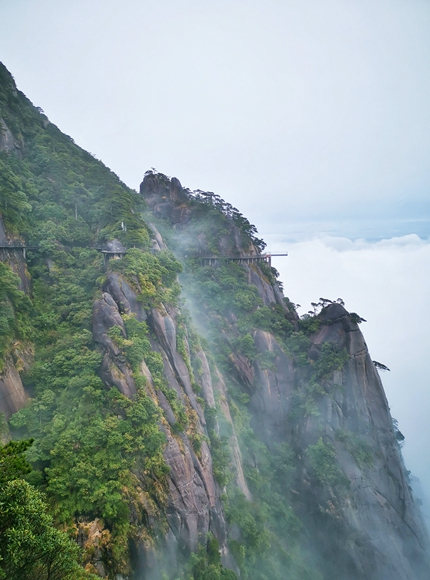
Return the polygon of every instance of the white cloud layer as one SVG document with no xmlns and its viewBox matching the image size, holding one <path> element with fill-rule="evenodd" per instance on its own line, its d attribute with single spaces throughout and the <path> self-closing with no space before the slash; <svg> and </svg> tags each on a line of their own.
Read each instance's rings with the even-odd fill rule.
<svg viewBox="0 0 430 580">
<path fill-rule="evenodd" d="M 304 313 L 311 309 L 310 302 L 317 302 L 320 297 L 331 299 L 343 298 L 347 309 L 357 313 L 368 321 L 360 325 L 373 359 L 386 365 L 392 370 L 381 374 L 392 414 L 399 422 L 399 427 L 406 437 L 404 455 L 407 468 L 422 481 L 426 496 L 430 499 L 430 375 L 429 371 L 430 329 L 429 303 L 430 299 L 430 240 L 424 241 L 414 234 L 372 243 L 364 240 L 351 241 L 345 238 L 326 237 L 295 243 L 286 244 L 281 236 L 266 236 L 271 251 L 289 250 L 288 258 L 274 258 L 273 263 L 280 273 L 286 294 L 293 301 L 303 305 L 298 313 Z"/>
</svg>

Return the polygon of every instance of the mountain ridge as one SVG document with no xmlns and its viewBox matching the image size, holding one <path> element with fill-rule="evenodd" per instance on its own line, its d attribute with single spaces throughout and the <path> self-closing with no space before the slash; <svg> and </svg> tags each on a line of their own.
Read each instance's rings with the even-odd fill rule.
<svg viewBox="0 0 430 580">
<path fill-rule="evenodd" d="M 234 208 L 212 192 L 190 192 L 177 180 L 152 170 L 146 172 L 138 193 L 126 187 L 114 174 L 65 136 L 15 88 L 12 77 L 0 65 L 1 168 L 0 239 L 16 237 L 38 246 L 38 250 L 1 249 L 3 329 L 0 409 L 7 414 L 14 438 L 33 437 L 35 441 L 27 454 L 34 468 L 31 481 L 46 492 L 58 525 L 68 527 L 82 548 L 86 572 L 109 578 L 181 579 L 248 578 L 420 580 L 428 577 L 428 537 L 410 488 L 384 392 L 356 319 L 340 303 L 325 301 L 317 313 L 300 318 L 283 292 L 275 271 L 267 263 L 202 265 L 201 256 L 259 256 L 266 246 L 254 227 Z M 104 259 L 94 246 L 117 239 L 128 249 L 121 259 Z"/>
</svg>

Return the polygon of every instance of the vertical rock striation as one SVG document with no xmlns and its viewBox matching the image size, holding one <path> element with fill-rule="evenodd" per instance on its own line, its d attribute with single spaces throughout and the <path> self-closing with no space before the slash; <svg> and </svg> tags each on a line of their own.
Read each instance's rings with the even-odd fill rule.
<svg viewBox="0 0 430 580">
<path fill-rule="evenodd" d="M 7 419 L 14 413 L 23 408 L 27 401 L 28 397 L 21 380 L 17 367 L 21 370 L 27 370 L 32 358 L 32 350 L 27 346 L 16 344 L 11 354 L 6 358 L 3 370 L 0 374 L 0 413 L 4 413 Z M 30 278 L 26 267 L 26 263 L 21 250 L 8 249 L 0 248 L 0 261 L 8 265 L 14 273 L 18 275 L 19 279 L 19 289 L 29 294 L 30 290 Z M 8 237 L 2 216 L 0 215 L 0 244 L 8 241 Z M 6 131 L 3 135 L 3 150 L 8 150 L 6 146 L 11 144 L 10 132 Z M 0 151 L 2 146 L 1 135 L 0 131 Z"/>
<path fill-rule="evenodd" d="M 331 303 L 316 318 L 318 329 L 310 333 L 302 362 L 271 332 L 260 329 L 252 330 L 255 354 L 251 359 L 233 347 L 239 332 L 235 312 L 226 312 L 223 334 L 225 341 L 231 348 L 229 377 L 248 395 L 253 429 L 258 438 L 270 449 L 283 442 L 288 442 L 296 456 L 294 492 L 288 499 L 308 531 L 304 542 L 316 561 L 316 566 L 327 580 L 335 577 L 344 580 L 424 580 L 429 574 L 429 540 L 418 507 L 412 494 L 381 381 L 370 357 L 361 330 L 341 304 Z M 200 213 L 187 190 L 183 190 L 178 180 L 149 172 L 142 183 L 140 190 L 154 216 L 173 229 L 176 255 L 200 257 L 218 252 L 220 256 L 258 255 L 259 250 L 243 237 L 233 222 L 213 240 L 197 226 Z M 263 306 L 281 309 L 295 331 L 299 329 L 299 318 L 284 299 L 280 288 L 257 265 L 243 265 L 248 281 L 256 290 Z M 244 475 L 240 446 L 233 430 L 231 457 L 236 465 L 237 483 L 248 500 L 252 497 Z M 192 303 L 194 319 L 203 333 L 214 314 L 208 305 Z M 218 397 L 221 411 L 234 427 L 229 406 L 229 396 L 222 373 L 218 373 Z M 339 368 L 333 368 L 327 363 L 337 355 L 345 357 Z M 164 332 L 168 352 L 168 331 L 157 322 L 153 322 L 157 334 Z M 296 402 L 305 400 L 312 407 L 307 410 Z M 330 458 L 329 464 L 320 469 L 323 457 Z M 263 357 L 270 358 L 270 365 L 261 364 Z"/>
<path fill-rule="evenodd" d="M 213 475 L 211 453 L 204 437 L 206 433 L 204 412 L 195 394 L 187 365 L 177 347 L 177 330 L 176 321 L 179 311 L 175 308 L 166 309 L 162 304 L 157 308 L 143 309 L 135 291 L 119 273 L 109 272 L 107 277 L 102 297 L 93 303 L 93 337 L 104 353 L 100 375 L 107 388 L 115 386 L 125 395 L 133 399 L 136 389 L 131 370 L 114 341 L 109 336 L 109 329 L 117 327 L 126 339 L 127 335 L 121 314 L 131 315 L 140 321 L 146 321 L 149 327 L 152 350 L 161 354 L 168 388 L 173 390 L 179 400 L 195 419 L 193 429 L 202 439 L 199 451 L 195 451 L 189 433 L 177 431 L 175 414 L 168 399 L 162 391 L 155 387 L 153 379 L 144 360 L 141 365 L 141 371 L 146 380 L 147 388 L 156 403 L 163 412 L 164 419 L 160 427 L 166 435 L 165 460 L 169 468 L 167 504 L 165 510 L 169 530 L 165 535 L 165 549 L 167 554 L 183 553 L 188 554 L 196 549 L 199 541 L 204 540 L 208 532 L 212 532 L 219 542 L 224 559 L 228 559 L 226 524 L 220 498 L 221 491 Z M 209 406 L 214 404 L 214 395 L 211 376 L 204 353 L 201 352 L 203 375 L 202 381 L 204 398 Z M 141 546 L 145 565 L 155 577 L 159 577 L 157 554 Z"/>
</svg>

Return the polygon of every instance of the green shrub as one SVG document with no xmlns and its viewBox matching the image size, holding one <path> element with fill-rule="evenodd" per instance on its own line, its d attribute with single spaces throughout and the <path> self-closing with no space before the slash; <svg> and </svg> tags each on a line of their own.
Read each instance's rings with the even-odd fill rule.
<svg viewBox="0 0 430 580">
<path fill-rule="evenodd" d="M 335 370 L 341 370 L 344 365 L 349 358 L 349 354 L 345 348 L 341 349 L 335 344 L 330 342 L 326 342 L 322 344 L 321 355 L 315 363 L 314 367 L 317 379 L 327 377 Z"/>
<path fill-rule="evenodd" d="M 200 545 L 196 553 L 192 554 L 186 568 L 192 576 L 186 576 L 192 580 L 237 580 L 236 574 L 232 571 L 223 567 L 221 563 L 219 548 L 219 543 L 213 535 L 209 534 L 206 545 Z"/>
<path fill-rule="evenodd" d="M 317 478 L 322 484 L 333 486 L 339 485 L 342 486 L 349 486 L 349 481 L 343 474 L 338 465 L 336 450 L 332 444 L 324 442 L 321 436 L 315 445 L 309 445 L 306 451 L 306 454 Z"/>
<path fill-rule="evenodd" d="M 308 335 L 316 333 L 320 327 L 323 323 L 321 319 L 317 316 L 306 314 L 300 318 L 299 322 L 300 330 Z"/>
<path fill-rule="evenodd" d="M 374 457 L 371 446 L 359 436 L 353 433 L 343 430 L 336 431 L 336 438 L 343 443 L 348 452 L 352 455 L 358 466 L 362 469 L 372 467 L 374 463 Z"/>
<path fill-rule="evenodd" d="M 68 538 L 67 534 L 54 527 L 52 518 L 48 513 L 48 507 L 41 493 L 22 479 L 16 479 L 0 487 L 0 577 L 9 580 L 18 580 L 38 578 L 48 578 L 52 580 L 72 580 L 97 579 L 91 574 L 86 573 L 79 564 L 80 556 L 80 550 L 77 544 Z"/>
<path fill-rule="evenodd" d="M 147 252 L 143 252 L 136 248 L 131 248 L 122 260 L 111 260 L 109 264 L 110 269 L 116 271 L 123 273 L 130 284 L 138 293 L 138 298 L 145 307 L 159 306 L 161 302 L 168 302 L 176 304 L 178 296 L 180 292 L 180 288 L 176 281 L 177 274 L 181 271 L 182 267 L 180 263 L 176 261 L 171 253 L 165 250 L 156 255 Z"/>
<path fill-rule="evenodd" d="M 256 348 L 254 342 L 254 340 L 250 333 L 248 333 L 240 336 L 234 343 L 234 347 L 237 351 L 245 356 L 252 362 L 255 358 L 257 354 Z"/>
</svg>

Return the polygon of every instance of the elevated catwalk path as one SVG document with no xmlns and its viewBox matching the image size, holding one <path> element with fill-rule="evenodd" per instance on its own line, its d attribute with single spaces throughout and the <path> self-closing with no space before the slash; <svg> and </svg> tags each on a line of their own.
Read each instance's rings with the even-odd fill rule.
<svg viewBox="0 0 430 580">
<path fill-rule="evenodd" d="M 106 260 L 112 257 L 117 258 L 123 257 L 127 251 L 125 247 L 120 242 L 116 241 L 114 242 L 110 242 L 103 246 L 87 246 L 90 248 L 102 252 Z M 20 240 L 0 240 L 0 250 L 22 250 L 25 259 L 26 256 L 26 250 L 39 250 L 39 245 L 29 245 Z"/>
<path fill-rule="evenodd" d="M 22 250 L 24 258 L 26 258 L 26 250 L 28 249 L 33 250 L 38 249 L 38 246 L 33 246 L 27 245 L 23 242 L 19 240 L 0 240 L 0 250 Z"/>
<path fill-rule="evenodd" d="M 273 257 L 288 256 L 288 253 L 276 254 L 278 253 L 265 253 L 267 254 L 262 254 L 251 256 L 232 257 L 228 256 L 206 256 L 200 258 L 202 266 L 213 266 L 228 262 L 236 262 L 240 264 L 246 264 L 259 263 L 266 262 L 271 268 L 271 258 Z"/>
<path fill-rule="evenodd" d="M 205 256 L 199 258 L 202 266 L 214 266 L 222 263 L 235 262 L 240 264 L 267 263 L 271 268 L 271 258 L 288 256 L 288 253 L 267 253 L 258 255 L 237 257 L 225 256 Z M 101 252 L 104 256 L 105 263 L 110 259 L 121 259 L 127 253 L 127 249 L 117 240 L 108 243 L 104 246 L 93 246 L 92 248 Z M 0 240 L 0 250 L 22 250 L 24 258 L 26 257 L 26 250 L 37 250 L 40 246 L 32 245 L 27 245 L 20 240 Z"/>
</svg>

